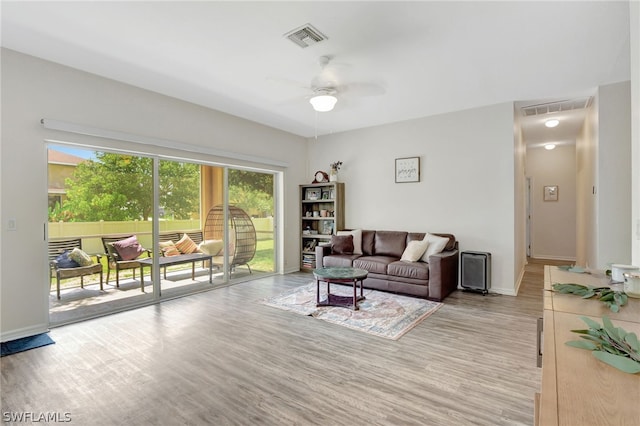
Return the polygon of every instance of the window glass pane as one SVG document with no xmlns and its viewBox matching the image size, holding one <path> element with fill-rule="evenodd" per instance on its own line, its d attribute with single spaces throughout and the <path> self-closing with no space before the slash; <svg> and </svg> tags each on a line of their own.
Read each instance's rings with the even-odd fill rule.
<svg viewBox="0 0 640 426">
<path fill-rule="evenodd" d="M 274 174 L 233 169 L 229 169 L 228 175 L 229 193 L 229 205 L 243 210 L 251 219 L 257 240 L 254 254 L 248 264 L 252 272 L 271 272 L 275 271 L 274 244 Z"/>
<path fill-rule="evenodd" d="M 135 235 L 130 244 L 121 244 L 123 252 L 129 250 L 134 260 L 148 257 L 152 242 L 153 184 L 151 158 L 51 145 L 48 150 L 48 217 L 49 260 L 53 260 L 65 250 L 71 252 L 74 247 L 80 249 L 91 257 L 91 265 L 98 264 L 102 266 L 103 276 L 101 289 L 99 270 L 84 274 L 80 268 L 71 264 L 70 270 L 60 271 L 54 264 L 51 269 L 50 290 L 50 318 L 52 323 L 64 322 L 100 311 L 107 312 L 111 309 L 121 309 L 123 304 L 152 297 L 149 267 L 145 269 L 146 279 L 141 283 L 140 268 L 133 262 L 126 262 L 114 247 L 109 254 L 105 246 L 108 237 L 113 241 L 119 241 Z M 57 298 L 59 277 L 60 298 Z M 146 284 L 144 293 L 140 284 Z"/>
</svg>

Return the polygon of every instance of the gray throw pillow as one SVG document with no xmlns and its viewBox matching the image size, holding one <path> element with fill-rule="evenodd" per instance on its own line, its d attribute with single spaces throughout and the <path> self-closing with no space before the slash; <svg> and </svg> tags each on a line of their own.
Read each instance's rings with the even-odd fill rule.
<svg viewBox="0 0 640 426">
<path fill-rule="evenodd" d="M 343 235 L 339 236 L 334 234 L 331 238 L 331 248 L 333 254 L 353 254 L 354 250 L 353 239 L 353 235 Z"/>
</svg>

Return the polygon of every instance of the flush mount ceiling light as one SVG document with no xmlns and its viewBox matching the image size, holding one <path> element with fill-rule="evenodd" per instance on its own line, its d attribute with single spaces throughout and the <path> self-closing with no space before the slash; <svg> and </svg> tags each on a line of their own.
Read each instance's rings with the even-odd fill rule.
<svg viewBox="0 0 640 426">
<path fill-rule="evenodd" d="M 327 88 L 314 89 L 314 95 L 309 101 L 312 105 L 315 111 L 322 112 L 327 112 L 332 110 L 337 102 L 337 98 L 334 96 L 335 90 Z"/>
<path fill-rule="evenodd" d="M 552 143 L 547 143 L 549 144 L 545 144 L 544 147 L 547 150 L 552 150 L 556 148 L 556 145 Z"/>
<path fill-rule="evenodd" d="M 555 119 L 550 119 L 545 121 L 545 126 L 549 128 L 552 128 L 558 126 L 559 122 L 559 120 Z"/>
</svg>

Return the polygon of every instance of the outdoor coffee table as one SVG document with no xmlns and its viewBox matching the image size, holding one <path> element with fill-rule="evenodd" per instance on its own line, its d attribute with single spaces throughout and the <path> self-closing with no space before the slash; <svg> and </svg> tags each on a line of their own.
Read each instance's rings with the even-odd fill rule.
<svg viewBox="0 0 640 426">
<path fill-rule="evenodd" d="M 324 268 L 314 269 L 313 273 L 317 284 L 317 289 L 316 306 L 335 306 L 351 308 L 354 310 L 359 310 L 358 302 L 365 299 L 363 292 L 363 280 L 367 278 L 368 271 L 350 267 L 332 267 Z M 330 283 L 346 284 L 351 283 L 353 286 L 353 296 L 341 296 L 330 293 Z M 320 302 L 320 281 L 327 282 L 327 298 Z M 357 295 L 357 287 L 358 281 L 360 284 L 360 296 Z"/>
<path fill-rule="evenodd" d="M 160 267 L 188 263 L 192 263 L 192 279 L 195 279 L 195 263 L 199 261 L 209 261 L 209 283 L 212 283 L 212 255 L 201 253 L 194 253 L 192 254 L 187 254 L 172 256 L 162 256 L 158 258 Z M 151 266 L 153 263 L 153 258 L 145 258 L 143 259 L 138 259 L 141 271 L 141 290 L 144 292 L 143 266 Z"/>
</svg>

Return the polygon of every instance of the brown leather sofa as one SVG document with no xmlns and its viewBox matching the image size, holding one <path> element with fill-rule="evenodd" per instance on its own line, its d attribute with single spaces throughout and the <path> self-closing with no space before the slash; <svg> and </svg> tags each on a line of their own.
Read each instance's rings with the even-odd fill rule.
<svg viewBox="0 0 640 426">
<path fill-rule="evenodd" d="M 331 244 L 322 244 L 316 247 L 316 267 L 351 267 L 364 269 L 369 272 L 368 277 L 364 281 L 364 287 L 373 289 L 407 294 L 432 300 L 441 301 L 457 288 L 459 256 L 458 243 L 453 234 L 432 234 L 449 239 L 443 251 L 429 257 L 429 261 L 406 262 L 400 260 L 409 241 L 423 239 L 426 233 L 414 233 L 399 231 L 384 231 L 362 230 L 362 254 L 332 254 Z"/>
</svg>

